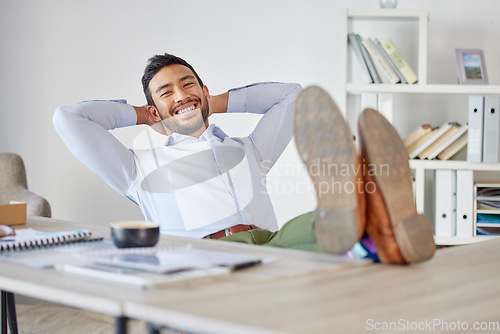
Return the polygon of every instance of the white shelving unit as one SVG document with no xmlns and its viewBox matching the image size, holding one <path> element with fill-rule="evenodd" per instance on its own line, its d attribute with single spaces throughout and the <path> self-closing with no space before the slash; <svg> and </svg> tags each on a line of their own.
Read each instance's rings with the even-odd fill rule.
<svg viewBox="0 0 500 334">
<path fill-rule="evenodd" d="M 415 201 L 418 212 L 425 212 L 425 170 L 432 170 L 443 169 L 452 170 L 462 170 L 485 171 L 496 171 L 500 172 L 500 164 L 475 163 L 464 161 L 458 161 L 418 160 L 410 160 L 410 168 L 415 169 Z"/>
<path fill-rule="evenodd" d="M 368 93 L 384 94 L 431 94 L 487 95 L 492 94 L 500 95 L 500 85 L 469 85 L 447 84 L 428 84 L 427 79 L 428 26 L 429 16 L 428 10 L 424 9 L 344 9 L 340 19 L 340 34 L 346 38 L 340 38 L 341 42 L 339 48 L 341 66 L 339 75 L 341 91 L 337 101 L 339 107 L 346 117 L 348 108 L 347 104 L 349 95 L 360 95 Z M 418 83 L 412 85 L 406 84 L 376 84 L 354 83 L 348 82 L 348 60 L 349 52 L 347 38 L 351 21 L 356 19 L 373 20 L 373 24 L 386 20 L 392 21 L 415 22 L 418 26 L 418 54 L 417 69 Z M 446 169 L 500 172 L 500 164 L 472 163 L 465 161 L 410 160 L 410 167 L 415 170 L 415 199 L 418 212 L 425 212 L 425 174 L 426 170 Z M 488 239 L 482 236 L 468 238 L 460 238 L 456 237 L 444 238 L 436 238 L 436 243 L 444 245 L 468 243 Z M 385 110 L 379 110 L 383 115 Z"/>
<path fill-rule="evenodd" d="M 427 81 L 428 24 L 429 16 L 428 10 L 424 9 L 344 9 L 340 19 L 340 36 L 345 36 L 345 39 L 341 38 L 341 45 L 339 46 L 340 62 L 341 63 L 339 77 L 340 83 L 339 87 L 344 90 L 338 99 L 339 108 L 345 113 L 347 109 L 347 95 L 352 94 L 375 93 L 400 94 L 450 94 L 473 95 L 500 94 L 500 85 L 469 85 L 447 84 L 429 84 Z M 372 84 L 348 83 L 347 68 L 348 50 L 347 37 L 349 26 L 349 21 L 357 19 L 374 19 L 378 20 L 383 19 L 409 21 L 415 21 L 418 26 L 418 83 L 412 85 L 402 84 Z"/>
</svg>

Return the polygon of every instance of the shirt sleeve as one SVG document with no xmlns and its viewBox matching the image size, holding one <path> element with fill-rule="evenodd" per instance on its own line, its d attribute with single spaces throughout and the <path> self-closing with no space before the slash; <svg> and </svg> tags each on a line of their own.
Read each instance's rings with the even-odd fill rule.
<svg viewBox="0 0 500 334">
<path fill-rule="evenodd" d="M 53 117 L 54 128 L 73 155 L 111 186 L 124 195 L 128 196 L 131 184 L 135 177 L 135 169 L 134 154 L 108 131 L 117 128 L 135 125 L 137 121 L 137 116 L 133 107 L 123 102 L 107 101 L 88 101 L 57 108 Z"/>
<path fill-rule="evenodd" d="M 289 83 L 261 83 L 235 89 L 229 91 L 228 107 L 227 112 L 231 113 L 234 112 L 264 114 L 254 130 L 249 136 L 261 156 L 263 167 L 269 170 L 279 158 L 293 136 L 293 124 L 294 102 L 298 94 L 301 92 L 302 88 L 299 84 Z"/>
</svg>

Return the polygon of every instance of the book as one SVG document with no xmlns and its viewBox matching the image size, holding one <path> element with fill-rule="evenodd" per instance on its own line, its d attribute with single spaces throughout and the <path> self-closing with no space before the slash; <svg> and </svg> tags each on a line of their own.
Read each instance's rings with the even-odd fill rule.
<svg viewBox="0 0 500 334">
<path fill-rule="evenodd" d="M 448 160 L 467 147 L 468 143 L 468 131 L 467 131 L 462 135 L 455 141 L 446 148 L 440 153 L 436 156 L 436 159 L 441 160 Z"/>
<path fill-rule="evenodd" d="M 359 34 L 354 34 L 355 39 L 358 45 L 365 63 L 369 71 L 371 77 L 374 83 L 381 83 L 382 81 L 379 74 L 375 68 L 373 61 L 364 46 L 363 47 L 361 36 L 357 35 Z"/>
<path fill-rule="evenodd" d="M 374 82 L 369 70 L 367 63 L 364 58 L 362 52 L 361 47 L 362 49 L 362 45 L 359 44 L 355 33 L 349 33 L 348 36 L 348 43 L 353 51 L 360 66 L 360 68 L 364 76 L 365 80 L 366 81 L 370 83 Z"/>
<path fill-rule="evenodd" d="M 401 53 L 393 42 L 393 41 L 389 39 L 385 42 L 382 45 L 384 49 L 394 64 L 398 69 L 405 79 L 408 84 L 413 84 L 417 82 L 418 78 L 415 73 Z"/>
<path fill-rule="evenodd" d="M 460 126 L 459 126 L 456 131 L 454 131 L 452 135 L 445 140 L 439 145 L 435 148 L 433 152 L 429 153 L 426 158 L 427 159 L 434 159 L 449 146 L 453 143 L 465 133 L 466 133 L 468 128 L 467 124 L 464 125 Z"/>
<path fill-rule="evenodd" d="M 420 159 L 428 159 L 429 155 L 435 151 L 440 145 L 448 139 L 457 131 L 460 126 L 460 124 L 456 123 L 452 124 L 450 128 L 446 131 L 439 137 L 420 153 L 417 157 Z"/>
<path fill-rule="evenodd" d="M 393 70 L 376 47 L 372 39 L 368 37 L 362 39 L 362 43 L 365 47 L 368 53 L 373 60 L 375 67 L 380 75 L 382 76 L 382 82 L 385 83 L 395 84 L 401 81 Z"/>
<path fill-rule="evenodd" d="M 419 138 L 421 137 L 432 130 L 432 126 L 429 124 L 423 124 L 414 129 L 408 136 L 404 138 L 403 143 L 406 148 L 413 143 Z"/>
<path fill-rule="evenodd" d="M 407 147 L 407 151 L 410 156 L 411 151 L 412 152 L 423 143 L 429 139 L 434 134 L 437 129 L 437 127 L 435 127 L 430 130 L 416 140 Z"/>
<path fill-rule="evenodd" d="M 91 232 L 87 230 L 62 231 L 58 232 L 44 232 L 35 230 L 31 228 L 27 228 L 23 229 L 15 229 L 15 235 L 0 238 L 0 251 L 20 250 L 33 248 L 51 245 L 55 245 L 85 240 L 91 238 Z"/>
<path fill-rule="evenodd" d="M 444 134 L 453 126 L 457 123 L 453 122 L 445 122 L 434 131 L 433 131 L 431 136 L 421 144 L 412 151 L 409 154 L 410 159 L 414 159 L 428 147 Z"/>
<path fill-rule="evenodd" d="M 374 39 L 374 43 L 377 48 L 394 72 L 398 76 L 400 84 L 407 84 L 407 81 L 397 67 L 396 67 L 378 39 Z"/>
</svg>

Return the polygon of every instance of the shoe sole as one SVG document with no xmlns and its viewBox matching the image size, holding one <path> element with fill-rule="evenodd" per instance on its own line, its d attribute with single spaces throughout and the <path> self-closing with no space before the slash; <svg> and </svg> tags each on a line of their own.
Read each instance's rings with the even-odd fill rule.
<svg viewBox="0 0 500 334">
<path fill-rule="evenodd" d="M 364 161 L 370 167 L 374 167 L 375 173 L 370 173 L 376 188 L 382 195 L 396 241 L 404 260 L 408 263 L 422 262 L 431 258 L 436 249 L 431 228 L 425 215 L 417 213 L 414 202 L 410 168 L 406 150 L 398 134 L 389 122 L 378 112 L 372 109 L 364 109 L 359 122 L 360 138 Z M 366 192 L 370 190 L 367 185 Z"/>
<path fill-rule="evenodd" d="M 314 225 L 315 233 L 319 246 L 326 252 L 337 254 L 342 254 L 351 249 L 358 240 L 360 226 L 357 202 L 355 170 L 357 155 L 351 132 L 343 116 L 330 96 L 322 89 L 314 85 L 305 89 L 298 97 L 295 102 L 294 133 L 295 142 L 301 158 L 306 166 L 315 188 L 318 205 L 315 211 L 315 221 Z"/>
</svg>

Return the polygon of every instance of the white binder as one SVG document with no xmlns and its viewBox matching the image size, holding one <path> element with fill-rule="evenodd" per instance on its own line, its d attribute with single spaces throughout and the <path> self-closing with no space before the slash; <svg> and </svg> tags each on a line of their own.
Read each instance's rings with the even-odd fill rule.
<svg viewBox="0 0 500 334">
<path fill-rule="evenodd" d="M 486 163 L 495 163 L 499 162 L 499 154 L 500 132 L 500 97 L 491 95 L 489 96 L 485 96 L 484 101 L 484 116 L 483 139 L 483 157 L 482 161 Z"/>
<path fill-rule="evenodd" d="M 484 107 L 484 96 L 469 96 L 468 115 L 468 132 L 467 155 L 467 160 L 471 162 L 482 162 L 483 142 L 483 123 L 484 115 L 483 111 Z"/>
<path fill-rule="evenodd" d="M 457 210 L 456 223 L 456 235 L 459 237 L 472 237 L 474 233 L 473 228 L 473 206 L 474 198 L 473 194 L 474 190 L 473 174 L 473 170 L 456 170 L 456 206 Z"/>
<path fill-rule="evenodd" d="M 434 190 L 435 196 L 435 235 L 445 237 L 456 236 L 456 170 L 435 170 L 435 186 Z"/>
</svg>

